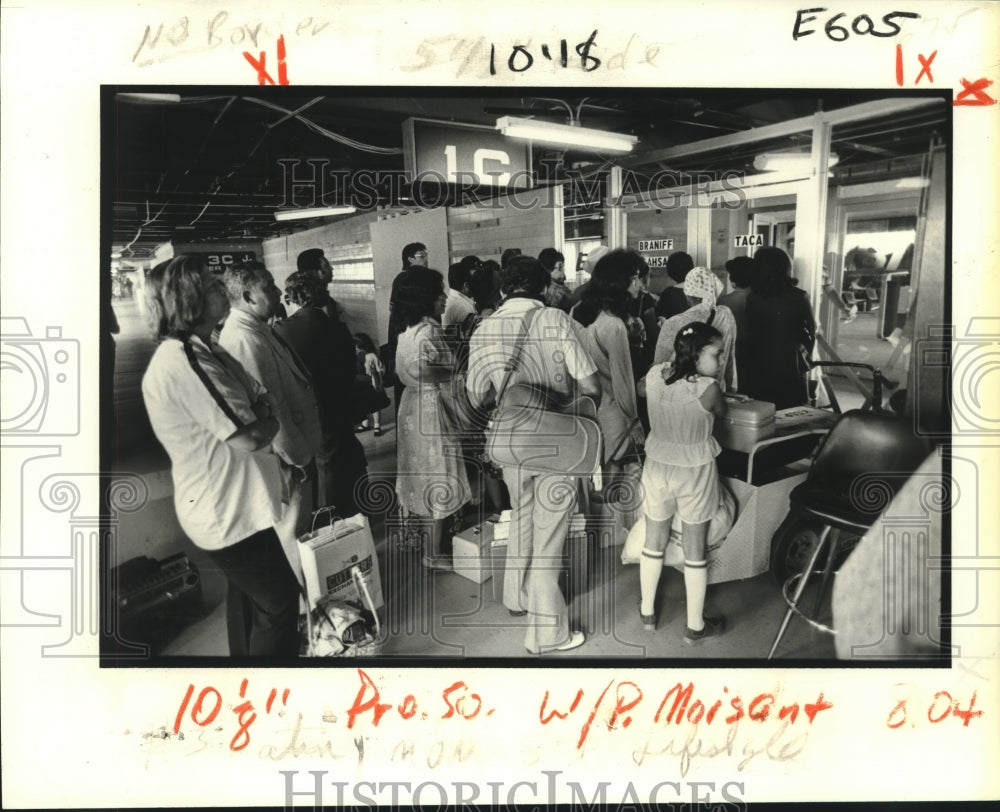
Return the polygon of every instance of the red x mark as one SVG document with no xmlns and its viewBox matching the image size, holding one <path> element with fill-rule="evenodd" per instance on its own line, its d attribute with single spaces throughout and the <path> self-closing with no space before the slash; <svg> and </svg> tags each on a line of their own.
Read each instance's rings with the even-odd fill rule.
<svg viewBox="0 0 1000 812">
<path fill-rule="evenodd" d="M 274 85 L 275 81 L 268 73 L 266 69 L 266 52 L 260 52 L 259 59 L 255 59 L 249 52 L 244 51 L 243 56 L 257 71 L 258 84 L 263 86 L 265 83 Z M 285 44 L 283 34 L 277 41 L 278 65 L 278 85 L 288 85 Z"/>
<path fill-rule="evenodd" d="M 953 106 L 986 106 L 995 104 L 998 102 L 983 91 L 983 90 L 994 82 L 985 78 L 981 78 L 972 84 L 966 79 L 962 77 L 961 81 L 964 88 L 953 101 Z"/>
<path fill-rule="evenodd" d="M 929 58 L 925 58 L 922 54 L 918 54 L 918 59 L 922 67 L 914 83 L 915 84 L 919 83 L 920 79 L 926 74 L 930 82 L 933 82 L 933 76 L 930 69 L 932 63 L 937 54 L 937 49 L 930 56 Z"/>
</svg>

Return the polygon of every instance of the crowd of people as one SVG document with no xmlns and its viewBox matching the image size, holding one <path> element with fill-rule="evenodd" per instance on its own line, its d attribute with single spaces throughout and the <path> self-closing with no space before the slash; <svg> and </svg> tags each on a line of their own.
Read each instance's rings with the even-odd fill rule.
<svg viewBox="0 0 1000 812">
<path fill-rule="evenodd" d="M 612 494 L 629 456 L 645 455 L 641 484 L 647 532 L 639 570 L 639 616 L 645 629 L 657 628 L 655 597 L 674 514 L 681 518 L 687 619 L 684 641 L 692 644 L 724 632 L 725 619 L 706 612 L 708 526 L 721 501 L 712 422 L 726 411 L 725 393 L 738 391 L 782 408 L 806 403 L 805 355 L 811 353 L 814 330 L 811 306 L 792 278 L 789 255 L 775 247 L 728 261 L 726 279 L 679 251 L 666 264 L 671 283 L 657 297 L 646 290 L 650 267 L 636 251 L 601 249 L 591 256 L 589 283 L 569 290 L 564 255 L 552 248 L 535 258 L 509 248 L 498 263 L 467 256 L 443 273 L 429 267 L 427 246 L 415 242 L 402 248 L 402 268 L 392 283 L 387 342 L 381 349 L 367 334 L 352 335 L 328 290 L 332 269 L 320 248 L 303 252 L 284 286 L 285 301 L 296 309 L 286 316 L 274 278 L 261 262 L 248 262 L 215 276 L 194 256 L 182 255 L 156 266 L 147 275 L 145 293 L 153 331 L 160 342 L 143 380 L 143 394 L 154 432 L 170 456 L 178 517 L 185 533 L 211 557 L 228 579 L 227 622 L 231 655 L 281 657 L 296 655 L 301 574 L 296 543 L 317 507 L 330 505 L 342 516 L 357 514 L 368 463 L 357 432 L 370 429 L 381 435 L 380 400 L 360 404 L 351 394 L 359 378 L 379 395 L 384 385 L 394 388 L 397 508 L 418 532 L 421 565 L 431 572 L 452 570 L 447 533 L 466 506 L 512 511 L 502 601 L 512 616 L 527 616 L 524 646 L 532 655 L 571 650 L 585 644 L 584 632 L 569 627 L 567 605 L 551 562 L 561 556 L 581 482 L 572 476 L 499 466 L 487 454 L 485 432 L 498 396 L 511 383 L 531 384 L 556 403 L 583 395 L 595 400 L 602 439 L 600 479 Z"/>
</svg>

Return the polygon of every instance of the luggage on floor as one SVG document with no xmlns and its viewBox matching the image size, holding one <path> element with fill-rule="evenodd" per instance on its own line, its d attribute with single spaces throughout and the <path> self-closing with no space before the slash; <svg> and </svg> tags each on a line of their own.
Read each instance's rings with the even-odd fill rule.
<svg viewBox="0 0 1000 812">
<path fill-rule="evenodd" d="M 183 552 L 161 560 L 140 556 L 129 560 L 111 570 L 109 583 L 115 599 L 118 633 L 122 640 L 149 644 L 156 650 L 172 636 L 203 614 L 202 588 L 198 568 Z"/>
</svg>

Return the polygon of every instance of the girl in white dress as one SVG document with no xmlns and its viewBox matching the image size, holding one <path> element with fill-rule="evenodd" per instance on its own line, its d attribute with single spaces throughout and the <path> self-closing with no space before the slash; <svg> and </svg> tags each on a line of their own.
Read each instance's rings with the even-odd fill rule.
<svg viewBox="0 0 1000 812">
<path fill-rule="evenodd" d="M 681 329 L 675 341 L 675 361 L 672 369 L 661 363 L 653 366 L 645 378 L 651 429 L 646 442 L 646 461 L 642 477 L 643 507 L 646 519 L 646 539 L 640 562 L 640 615 L 644 628 L 653 632 L 657 626 L 654 602 L 674 512 L 681 516 L 687 617 L 684 642 L 690 645 L 723 632 L 726 619 L 704 616 L 707 581 L 706 541 L 709 524 L 720 503 L 720 487 L 715 458 L 721 449 L 712 434 L 715 416 L 725 416 L 725 399 L 717 381 L 723 344 L 719 330 L 698 321 Z"/>
</svg>

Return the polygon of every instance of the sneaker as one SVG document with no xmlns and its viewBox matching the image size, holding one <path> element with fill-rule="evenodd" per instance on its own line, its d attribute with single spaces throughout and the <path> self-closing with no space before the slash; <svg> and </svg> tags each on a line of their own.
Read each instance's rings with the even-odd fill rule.
<svg viewBox="0 0 1000 812">
<path fill-rule="evenodd" d="M 568 651 L 575 649 L 583 645 L 586 640 L 585 634 L 581 631 L 571 631 L 568 640 L 561 645 L 544 651 L 538 652 L 527 649 L 528 653 L 534 655 L 543 655 Z"/>
<path fill-rule="evenodd" d="M 656 631 L 657 615 L 654 613 L 648 615 L 641 613 L 641 603 L 640 601 L 639 617 L 644 630 L 654 632 Z"/>
<path fill-rule="evenodd" d="M 703 629 L 695 631 L 689 628 L 686 628 L 683 640 L 686 645 L 695 645 L 710 637 L 717 637 L 724 633 L 726 622 L 725 617 L 714 618 L 706 616 L 704 618 L 705 624 Z"/>
</svg>

